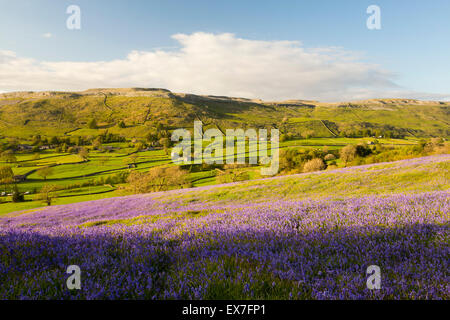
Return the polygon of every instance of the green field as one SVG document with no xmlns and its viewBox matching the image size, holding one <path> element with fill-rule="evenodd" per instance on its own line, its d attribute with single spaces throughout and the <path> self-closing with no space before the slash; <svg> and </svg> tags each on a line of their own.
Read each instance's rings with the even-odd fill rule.
<svg viewBox="0 0 450 320">
<path fill-rule="evenodd" d="M 53 204 L 64 204 L 105 198 L 114 196 L 125 195 L 120 189 L 120 185 L 103 185 L 81 186 L 82 184 L 108 177 L 121 172 L 127 172 L 131 170 L 144 171 L 156 166 L 166 166 L 171 164 L 169 157 L 161 150 L 144 151 L 128 154 L 124 153 L 127 143 L 119 143 L 114 145 L 119 148 L 120 153 L 111 153 L 94 151 L 90 152 L 87 161 L 83 161 L 78 154 L 63 154 L 48 150 L 40 156 L 40 160 L 32 160 L 33 155 L 22 153 L 15 154 L 18 160 L 16 164 L 11 164 L 14 174 L 21 175 L 31 172 L 27 177 L 26 181 L 18 183 L 19 191 L 30 193 L 25 196 L 25 203 L 14 203 L 8 202 L 0 204 L 0 212 L 5 213 L 13 211 L 39 207 L 44 205 L 43 201 L 34 200 L 34 194 L 46 184 L 52 184 L 65 189 L 58 191 L 58 195 Z M 360 142 L 370 140 L 365 138 L 312 138 L 287 141 L 280 143 L 280 149 L 299 149 L 303 150 L 314 149 L 320 149 L 326 147 L 330 150 L 337 150 L 348 144 L 356 144 Z M 212 185 L 218 183 L 215 170 L 208 169 L 197 172 L 190 172 L 189 178 L 193 186 L 199 186 Z M 380 143 L 391 146 L 411 145 L 415 143 L 415 140 L 389 139 L 380 139 Z M 36 170 L 51 165 L 53 169 L 52 174 L 45 179 L 37 174 Z M 245 169 L 250 173 L 249 179 L 260 178 L 258 165 Z M 136 164 L 135 168 L 129 169 L 127 164 L 132 162 L 132 155 Z M 3 160 L 0 165 L 9 165 Z M 24 166 L 30 162 L 33 166 Z M 343 166 L 341 162 L 337 161 L 338 165 Z"/>
<path fill-rule="evenodd" d="M 83 93 L 52 93 L 45 97 L 26 94 L 0 95 L 0 166 L 10 166 L 15 177 L 22 177 L 17 183 L 18 191 L 24 194 L 24 202 L 11 203 L 11 191 L 0 185 L 0 212 L 4 213 L 43 206 L 43 202 L 35 197 L 45 185 L 57 186 L 57 190 L 52 204 L 64 204 L 116 196 L 126 194 L 124 181 L 119 178 L 133 171 L 148 172 L 151 168 L 171 166 L 170 147 L 164 147 L 161 139 L 168 139 L 173 130 L 179 128 L 192 129 L 194 121 L 203 121 L 203 129 L 216 128 L 222 131 L 232 128 L 279 129 L 282 137 L 280 144 L 281 151 L 292 150 L 305 154 L 332 153 L 337 159 L 326 161 L 327 165 L 337 168 L 347 165 L 339 157 L 339 150 L 347 145 L 368 144 L 394 149 L 409 148 L 407 152 L 387 157 L 389 161 L 426 155 L 411 152 L 412 148 L 433 137 L 449 138 L 449 104 L 433 102 L 378 100 L 355 103 L 333 104 L 293 102 L 266 103 L 234 98 L 219 98 L 174 94 L 166 90 L 122 89 L 106 89 L 102 90 L 89 90 Z M 186 165 L 182 168 L 188 171 L 187 179 L 192 187 L 211 185 L 223 182 L 223 174 L 234 174 L 232 169 Z M 239 169 L 245 180 L 261 178 L 259 165 L 252 165 Z M 50 167 L 51 173 L 43 177 L 41 173 L 44 167 Z M 4 156 L 8 152 L 13 154 L 13 161 Z M 380 157 L 370 161 L 377 162 L 384 161 Z M 250 154 L 247 146 L 246 157 Z M 94 144 L 100 138 L 101 143 Z M 360 161 L 352 164 L 364 164 Z M 83 157 L 82 148 L 86 153 Z"/>
<path fill-rule="evenodd" d="M 243 126 L 256 128 L 275 126 L 295 134 L 310 131 L 312 137 L 330 137 L 348 135 L 352 131 L 368 129 L 385 135 L 388 131 L 392 134 L 407 137 L 449 136 L 449 104 L 441 102 L 423 102 L 415 100 L 372 100 L 361 102 L 335 104 L 292 102 L 256 102 L 244 99 L 204 97 L 200 96 L 175 94 L 165 90 L 139 89 L 95 89 L 77 93 L 51 93 L 46 96 L 29 94 L 13 94 L 0 96 L 0 136 L 26 138 L 36 134 L 48 136 L 95 136 L 102 130 L 132 138 L 144 137 L 159 122 L 170 128 L 192 128 L 194 120 L 202 120 L 205 126 L 219 127 L 223 129 Z M 94 117 L 100 125 L 94 130 L 86 125 Z M 119 121 L 124 121 L 125 127 L 116 126 Z"/>
</svg>

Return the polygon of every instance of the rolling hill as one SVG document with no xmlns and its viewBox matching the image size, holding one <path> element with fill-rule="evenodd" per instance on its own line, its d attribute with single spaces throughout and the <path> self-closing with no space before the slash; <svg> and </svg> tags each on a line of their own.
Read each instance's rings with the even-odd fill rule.
<svg viewBox="0 0 450 320">
<path fill-rule="evenodd" d="M 255 181 L 131 196 L 28 210 L 0 216 L 0 281 L 5 284 L 0 289 L 0 297 L 11 299 L 195 299 L 447 299 L 449 215 L 449 155 L 442 155 L 348 168 L 330 171 L 264 179 Z M 79 265 L 83 275 L 82 290 L 66 291 L 64 275 L 67 265 Z M 366 289 L 366 268 L 370 265 L 380 266 L 382 274 L 382 289 L 374 291 Z"/>
<path fill-rule="evenodd" d="M 192 128 L 194 120 L 202 120 L 205 126 L 214 126 L 219 128 L 248 127 L 277 127 L 283 132 L 298 136 L 306 132 L 313 137 L 328 137 L 341 136 L 350 131 L 358 132 L 366 129 L 383 134 L 389 131 L 394 135 L 417 137 L 450 137 L 450 102 L 423 101 L 403 99 L 382 99 L 337 103 L 323 103 L 315 101 L 294 100 L 273 102 L 240 98 L 173 93 L 164 89 L 128 88 L 130 89 L 92 89 L 81 92 L 19 92 L 0 94 L 0 136 L 26 138 L 36 134 L 49 136 L 76 135 L 95 135 L 96 131 L 87 131 L 87 123 L 94 118 L 99 124 L 97 131 L 106 130 L 131 138 L 143 137 L 159 123 L 168 128 Z M 123 120 L 127 127 L 121 129 L 116 125 Z"/>
</svg>

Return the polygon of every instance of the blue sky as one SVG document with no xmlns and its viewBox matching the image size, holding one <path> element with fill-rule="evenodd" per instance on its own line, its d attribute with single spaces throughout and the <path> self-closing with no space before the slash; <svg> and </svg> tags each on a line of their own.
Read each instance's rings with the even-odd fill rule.
<svg viewBox="0 0 450 320">
<path fill-rule="evenodd" d="M 261 92 L 263 98 L 289 98 L 285 95 L 295 94 L 294 98 L 315 98 L 329 100 L 337 99 L 375 97 L 374 95 L 417 97 L 445 98 L 450 96 L 450 0 L 421 1 L 417 0 L 366 1 L 362 0 L 326 1 L 233 1 L 194 0 L 186 1 L 163 0 L 159 1 L 108 1 L 0 0 L 0 50 L 13 52 L 17 59 L 33 59 L 32 63 L 23 60 L 16 71 L 11 66 L 20 63 L 9 59 L 3 73 L 0 63 L 0 91 L 20 90 L 19 86 L 8 83 L 7 77 L 16 79 L 17 84 L 24 83 L 24 89 L 84 89 L 81 84 L 72 86 L 64 76 L 68 71 L 61 71 L 58 62 L 78 63 L 123 60 L 132 52 L 154 52 L 159 49 L 169 55 L 155 62 L 154 57 L 148 57 L 152 62 L 144 62 L 151 69 L 156 62 L 160 65 L 169 64 L 167 75 L 161 75 L 164 70 L 147 77 L 132 77 L 124 70 L 115 74 L 129 80 L 112 82 L 99 79 L 97 84 L 93 79 L 86 83 L 97 87 L 131 85 L 147 86 L 167 85 L 176 90 L 190 90 L 196 93 L 258 95 L 258 90 L 267 91 L 269 84 L 252 84 L 254 75 L 239 74 L 243 91 L 224 85 L 230 75 L 219 76 L 214 81 L 214 73 L 208 74 L 204 69 L 211 69 L 210 65 L 195 64 L 203 73 L 203 79 L 210 78 L 205 84 L 198 79 L 196 87 L 186 84 L 191 73 L 176 72 L 182 62 L 175 66 L 169 62 L 172 58 L 169 53 L 178 52 L 186 46 L 192 49 L 195 44 L 207 47 L 218 39 L 204 37 L 204 42 L 190 40 L 189 46 L 172 37 L 176 34 L 192 35 L 198 32 L 210 35 L 233 34 L 234 40 L 221 39 L 232 46 L 224 56 L 229 57 L 233 45 L 239 45 L 236 39 L 246 39 L 251 48 L 253 42 L 299 41 L 297 46 L 307 50 L 337 47 L 358 56 L 355 63 L 347 66 L 350 70 L 359 62 L 368 65 L 377 64 L 376 68 L 368 67 L 353 76 L 353 81 L 338 87 L 327 88 L 326 84 L 346 75 L 337 73 L 320 80 L 328 94 L 323 94 L 311 83 L 303 83 L 304 73 L 310 66 L 297 66 L 303 71 L 285 78 L 277 77 L 275 87 L 283 87 L 283 81 L 299 81 L 298 97 L 294 86 L 290 91 L 273 89 L 273 94 L 266 96 Z M 66 9 L 71 3 L 81 7 L 81 30 L 67 30 L 66 25 Z M 366 8 L 373 3 L 381 8 L 381 30 L 368 30 L 366 26 Z M 361 87 L 371 87 L 369 81 L 392 82 L 363 92 L 355 90 L 358 79 L 363 79 Z M 270 48 L 277 58 L 295 55 L 295 48 L 288 48 L 289 53 L 277 55 L 279 48 Z M 61 86 L 49 81 L 47 88 L 41 76 L 59 78 Z M 26 79 L 22 68 L 37 68 L 36 73 Z M 262 76 L 269 77 L 275 73 L 289 72 L 280 65 L 281 70 L 272 69 Z M 184 84 L 181 80 L 175 82 L 163 77 L 178 75 L 186 77 Z M 221 85 L 208 87 L 209 82 L 222 81 Z M 51 71 L 41 62 L 52 62 Z M 346 95 L 338 96 L 343 88 L 348 91 Z M 236 64 L 248 65 L 236 57 Z M 315 65 L 310 55 L 304 58 Z M 105 79 L 113 71 L 105 70 Z M 254 61 L 268 61 L 261 56 Z M 321 56 L 322 62 L 328 58 L 325 54 Z M 117 64 L 110 64 L 111 68 L 117 68 Z M 101 70 L 96 63 L 92 67 Z M 191 57 L 181 61 L 192 61 Z M 324 69 L 317 69 L 318 75 Z M 378 74 L 373 80 L 372 73 Z M 259 68 L 266 69 L 262 63 Z M 331 55 L 336 58 L 336 51 Z"/>
</svg>

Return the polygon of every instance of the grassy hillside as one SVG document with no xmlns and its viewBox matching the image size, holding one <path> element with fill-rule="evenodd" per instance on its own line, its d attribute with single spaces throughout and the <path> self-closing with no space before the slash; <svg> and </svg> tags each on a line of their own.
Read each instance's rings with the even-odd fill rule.
<svg viewBox="0 0 450 320">
<path fill-rule="evenodd" d="M 384 163 L 343 168 L 334 170 L 273 177 L 241 182 L 205 186 L 193 188 L 151 193 L 143 195 L 120 197 L 111 200 L 107 199 L 90 202 L 73 204 L 66 207 L 60 206 L 30 210 L 25 213 L 51 212 L 61 210 L 68 213 L 72 210 L 84 210 L 83 207 L 94 215 L 99 206 L 112 202 L 127 203 L 126 209 L 121 205 L 116 207 L 107 205 L 109 209 L 104 209 L 98 214 L 101 216 L 116 215 L 117 212 L 126 212 L 129 208 L 140 209 L 143 214 L 146 208 L 139 204 L 133 204 L 132 199 L 139 198 L 147 200 L 151 209 L 155 203 L 164 206 L 168 205 L 177 207 L 189 204 L 201 203 L 216 204 L 238 203 L 259 202 L 295 199 L 299 200 L 316 199 L 341 200 L 345 198 L 372 195 L 386 195 L 400 193 L 413 193 L 439 191 L 450 191 L 450 155 L 438 155 L 427 157 Z M 16 215 L 12 213 L 4 216 Z M 87 209 L 91 206 L 96 209 Z M 90 219 L 94 217 L 86 217 Z"/>
<path fill-rule="evenodd" d="M 82 92 L 72 93 L 42 92 L 38 93 L 13 93 L 0 95 L 0 136 L 9 137 L 27 137 L 37 134 L 49 136 L 74 135 L 95 135 L 104 130 L 131 138 L 136 137 L 143 137 L 159 122 L 170 128 L 191 128 L 194 120 L 202 120 L 204 124 L 220 128 L 245 127 L 276 127 L 287 133 L 299 136 L 305 132 L 314 137 L 330 137 L 342 135 L 350 130 L 355 131 L 367 129 L 383 133 L 389 131 L 395 134 L 412 137 L 449 136 L 450 112 L 450 104 L 442 102 L 425 102 L 414 100 L 373 100 L 348 103 L 323 103 L 307 101 L 269 102 L 234 98 L 177 94 L 161 89 L 93 89 Z M 95 118 L 99 125 L 98 129 L 88 130 L 87 123 Z M 126 128 L 117 127 L 119 121 L 125 121 Z"/>
<path fill-rule="evenodd" d="M 205 129 L 215 127 L 223 131 L 230 128 L 278 128 L 282 134 L 280 143 L 281 157 L 285 157 L 283 151 L 290 150 L 304 154 L 300 157 L 294 153 L 290 162 L 285 162 L 284 173 L 301 172 L 305 161 L 317 157 L 324 158 L 328 152 L 337 160 L 327 160 L 327 166 L 342 167 L 346 165 L 339 157 L 339 150 L 350 144 L 370 143 L 373 157 L 369 159 L 356 159 L 354 164 L 358 164 L 401 159 L 432 154 L 419 139 L 436 136 L 444 138 L 449 136 L 449 103 L 411 100 L 372 100 L 347 103 L 325 103 L 298 100 L 275 102 L 237 98 L 172 93 L 168 90 L 135 88 L 131 89 L 93 89 L 82 92 L 19 92 L 0 95 L 0 167 L 10 167 L 17 183 L 16 192 L 23 194 L 25 199 L 13 202 L 13 185 L 7 182 L 0 182 L 0 213 L 45 206 L 43 201 L 37 199 L 42 188 L 47 185 L 55 187 L 53 204 L 64 204 L 123 195 L 127 176 L 133 171 L 146 172 L 152 168 L 171 165 L 170 146 L 163 143 L 169 139 L 171 130 L 179 128 L 191 129 L 195 120 L 201 120 Z M 208 167 L 195 168 L 186 165 L 188 172 L 187 182 L 194 187 L 221 183 L 225 173 L 235 180 L 233 169 Z M 244 179 L 254 179 L 260 177 L 258 164 L 242 169 Z M 40 172 L 50 166 L 51 175 L 42 176 Z M 411 145 L 409 150 L 399 149 Z"/>
<path fill-rule="evenodd" d="M 0 251 L 1 255 L 0 282 L 7 284 L 0 288 L 0 296 L 5 298 L 122 299 L 447 299 L 449 212 L 449 155 L 441 155 L 395 162 L 361 166 L 331 171 L 265 179 L 256 181 L 107 199 L 17 212 L 0 217 Z M 70 291 L 65 289 L 65 267 L 70 264 L 79 265 L 84 275 L 82 290 Z M 381 290 L 368 290 L 366 286 L 366 268 L 370 265 L 380 266 L 382 274 Z"/>
<path fill-rule="evenodd" d="M 182 201 L 186 203 L 218 201 L 228 202 L 247 201 L 255 202 L 260 201 L 296 199 L 300 200 L 311 199 L 327 199 L 340 200 L 344 198 L 371 195 L 383 195 L 399 193 L 408 193 L 438 191 L 447 191 L 450 187 L 450 155 L 442 155 L 392 162 L 344 168 L 340 169 L 269 178 L 239 183 L 196 188 L 189 191 L 182 190 L 153 195 L 152 198 L 164 201 Z"/>
<path fill-rule="evenodd" d="M 124 179 L 116 179 L 121 177 L 125 177 L 132 171 L 146 172 L 152 168 L 173 165 L 170 157 L 161 149 L 136 151 L 129 142 L 106 144 L 102 147 L 114 147 L 114 151 L 102 150 L 91 150 L 84 160 L 79 154 L 67 153 L 62 153 L 54 149 L 41 151 L 37 153 L 27 151 L 15 153 L 16 162 L 10 163 L 0 158 L 0 167 L 11 167 L 14 175 L 27 177 L 17 184 L 18 190 L 24 194 L 24 202 L 11 202 L 10 196 L 0 197 L 0 214 L 25 209 L 29 209 L 46 205 L 43 201 L 37 199 L 39 191 L 46 185 L 52 185 L 57 187 L 58 191 L 53 194 L 54 199 L 51 204 L 65 204 L 112 197 L 127 194 L 123 189 L 126 185 Z M 280 143 L 281 153 L 285 150 L 300 150 L 304 152 L 327 149 L 331 152 L 338 153 L 341 148 L 349 144 L 356 144 L 374 140 L 370 138 L 312 138 L 308 139 L 297 139 L 286 141 Z M 185 169 L 189 171 L 187 179 L 194 187 L 221 183 L 220 171 L 215 170 L 214 167 L 194 168 L 185 165 Z M 416 141 L 412 140 L 386 139 L 378 139 L 380 145 L 389 148 L 399 148 L 416 145 Z M 242 168 L 248 174 L 248 179 L 255 179 L 260 177 L 260 165 L 256 165 Z M 39 170 L 49 166 L 53 169 L 49 177 L 43 177 L 39 174 Z M 0 191 L 10 193 L 10 186 L 1 185 Z M 344 164 L 338 158 L 335 163 L 341 168 Z M 134 164 L 133 169 L 128 168 L 130 163 Z M 36 154 L 40 155 L 35 159 Z"/>
</svg>

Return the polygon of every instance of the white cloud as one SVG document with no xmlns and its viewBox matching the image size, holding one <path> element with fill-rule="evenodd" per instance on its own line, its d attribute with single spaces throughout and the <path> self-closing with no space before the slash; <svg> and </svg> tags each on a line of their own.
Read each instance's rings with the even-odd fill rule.
<svg viewBox="0 0 450 320">
<path fill-rule="evenodd" d="M 160 87 L 169 89 L 175 92 L 234 96 L 269 100 L 292 99 L 313 99 L 327 101 L 363 99 L 378 97 L 411 97 L 418 93 L 405 91 L 395 83 L 395 75 L 377 65 L 366 63 L 353 53 L 335 47 L 307 49 L 298 41 L 261 41 L 241 39 L 229 33 L 213 34 L 199 32 L 192 34 L 177 34 L 172 37 L 180 43 L 178 50 L 158 49 L 154 51 L 132 51 L 126 58 L 108 61 L 82 62 L 62 62 L 42 61 L 21 57 L 10 51 L 0 51 L 0 90 L 10 91 L 27 90 L 79 90 L 102 87 Z"/>
<path fill-rule="evenodd" d="M 51 33 L 45 33 L 41 35 L 43 36 L 42 37 L 46 38 L 50 38 L 54 35 Z"/>
</svg>

